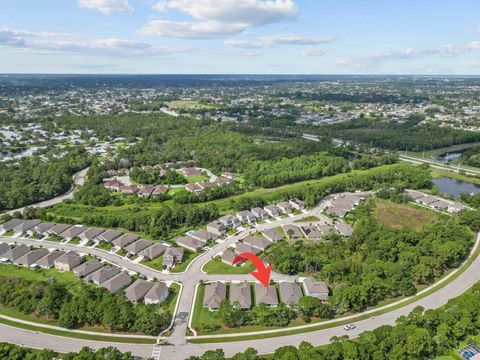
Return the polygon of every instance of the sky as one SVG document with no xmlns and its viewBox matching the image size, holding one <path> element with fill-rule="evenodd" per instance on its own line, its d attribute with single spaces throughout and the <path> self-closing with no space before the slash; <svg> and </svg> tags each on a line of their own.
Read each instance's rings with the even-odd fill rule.
<svg viewBox="0 0 480 360">
<path fill-rule="evenodd" d="M 0 0 L 0 73 L 61 73 L 160 74 L 406 74 L 480 75 L 480 0 L 200 0 Z"/>
</svg>

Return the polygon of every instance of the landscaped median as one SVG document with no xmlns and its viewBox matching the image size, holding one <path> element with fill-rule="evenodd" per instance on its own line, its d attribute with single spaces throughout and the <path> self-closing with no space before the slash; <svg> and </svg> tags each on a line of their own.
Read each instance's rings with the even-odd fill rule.
<svg viewBox="0 0 480 360">
<path fill-rule="evenodd" d="M 353 315 L 348 317 L 341 318 L 325 321 L 318 323 L 289 328 L 277 329 L 266 331 L 254 331 L 244 334 L 227 334 L 215 335 L 193 336 L 187 336 L 186 339 L 192 343 L 216 343 L 242 341 L 254 340 L 272 338 L 311 332 L 326 329 L 364 320 L 396 310 L 416 302 L 421 299 L 426 297 L 439 290 L 452 282 L 468 269 L 480 254 L 480 248 L 479 244 L 480 238 L 479 234 L 470 257 L 462 266 L 445 276 L 437 282 L 426 288 L 415 295 L 384 306 L 372 309 L 357 316 Z"/>
</svg>

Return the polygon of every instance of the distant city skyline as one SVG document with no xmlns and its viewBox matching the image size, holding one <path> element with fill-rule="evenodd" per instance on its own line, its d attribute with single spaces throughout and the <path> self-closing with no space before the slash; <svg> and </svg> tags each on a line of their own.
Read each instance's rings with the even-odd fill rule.
<svg viewBox="0 0 480 360">
<path fill-rule="evenodd" d="M 451 1 L 447 0 L 316 0 L 95 0 L 18 0 L 14 1 L 0 0 L 0 73 L 39 73 L 196 74 L 407 74 L 480 75 L 480 2 L 472 0 Z"/>
</svg>

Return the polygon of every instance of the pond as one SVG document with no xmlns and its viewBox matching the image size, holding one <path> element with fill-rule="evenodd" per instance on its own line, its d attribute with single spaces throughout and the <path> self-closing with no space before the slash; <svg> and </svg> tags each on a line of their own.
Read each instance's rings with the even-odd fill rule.
<svg viewBox="0 0 480 360">
<path fill-rule="evenodd" d="M 460 193 L 475 194 L 480 193 L 480 186 L 472 183 L 454 179 L 447 177 L 443 177 L 431 180 L 437 186 L 442 194 L 451 195 L 458 199 L 460 198 Z"/>
</svg>

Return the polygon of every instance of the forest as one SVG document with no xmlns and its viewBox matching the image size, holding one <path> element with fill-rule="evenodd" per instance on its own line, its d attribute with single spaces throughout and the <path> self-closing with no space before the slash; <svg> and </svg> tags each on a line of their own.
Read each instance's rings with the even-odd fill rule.
<svg viewBox="0 0 480 360">
<path fill-rule="evenodd" d="M 434 310 L 426 310 L 420 307 L 415 308 L 409 315 L 398 318 L 394 326 L 384 325 L 372 331 L 365 331 L 358 338 L 351 340 L 347 336 L 333 337 L 330 344 L 317 348 L 306 342 L 302 342 L 298 348 L 291 346 L 284 346 L 277 349 L 268 359 L 281 360 L 303 360 L 307 359 L 324 360 L 378 360 L 382 359 L 395 360 L 429 360 L 437 356 L 448 355 L 462 343 L 478 342 L 478 334 L 480 330 L 480 314 L 478 310 L 478 303 L 480 299 L 480 284 L 476 283 L 467 293 L 448 301 L 444 307 Z M 192 356 L 187 360 L 222 360 L 226 359 L 222 349 L 205 352 L 201 357 Z M 249 348 L 245 352 L 237 354 L 229 359 L 238 360 L 262 360 L 267 358 L 259 355 L 255 349 Z M 304 334 L 307 339 L 309 334 Z"/>
<path fill-rule="evenodd" d="M 111 294 L 105 289 L 87 285 L 82 283 L 74 291 L 66 285 L 53 281 L 35 281 L 13 277 L 0 277 L 0 305 L 14 309 L 28 315 L 34 315 L 56 320 L 60 326 L 70 329 L 79 328 L 85 326 L 101 326 L 107 330 L 121 332 L 130 332 L 156 336 L 169 325 L 171 318 L 169 310 L 157 305 L 133 304 L 127 300 L 123 293 Z"/>
<path fill-rule="evenodd" d="M 466 150 L 462 153 L 460 161 L 464 164 L 469 165 L 475 167 L 480 167 L 480 146 L 476 146 Z"/>
<path fill-rule="evenodd" d="M 375 198 L 357 209 L 353 236 L 347 239 L 332 234 L 325 242 L 313 244 L 300 242 L 287 246 L 283 244 L 273 245 L 270 257 L 275 270 L 287 274 L 311 274 L 327 283 L 332 289 L 331 303 L 337 312 L 360 311 L 367 307 L 377 305 L 382 299 L 413 295 L 419 286 L 431 283 L 450 269 L 458 267 L 467 256 L 473 243 L 473 234 L 468 227 L 460 224 L 453 218 L 440 221 L 419 231 L 407 230 L 390 230 L 382 227 L 373 214 L 375 206 Z"/>
<path fill-rule="evenodd" d="M 83 149 L 74 148 L 68 150 L 68 154 L 60 158 L 49 156 L 47 161 L 43 161 L 39 156 L 34 156 L 20 160 L 17 164 L 0 163 L 0 202 L 0 212 L 4 210 L 13 209 L 52 198 L 69 190 L 73 183 L 72 175 L 90 164 L 90 159 Z"/>
</svg>

